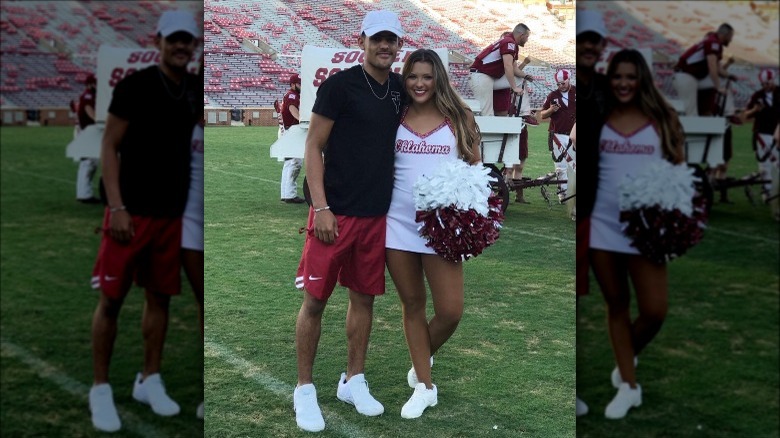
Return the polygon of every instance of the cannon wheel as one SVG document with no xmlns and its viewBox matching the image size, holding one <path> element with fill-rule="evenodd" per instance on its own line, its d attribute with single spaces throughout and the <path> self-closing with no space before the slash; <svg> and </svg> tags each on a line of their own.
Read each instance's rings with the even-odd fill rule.
<svg viewBox="0 0 780 438">
<path fill-rule="evenodd" d="M 510 191 L 505 181 L 501 171 L 493 164 L 484 164 L 484 166 L 490 168 L 491 170 L 489 175 L 497 180 L 490 183 L 491 188 L 494 194 L 500 198 L 502 202 L 502 210 L 504 213 L 507 209 L 509 204 L 509 193 Z"/>
<path fill-rule="evenodd" d="M 694 176 L 700 180 L 695 183 L 695 188 L 698 193 L 703 196 L 706 202 L 706 213 L 709 215 L 714 199 L 714 192 L 708 176 L 704 168 L 695 164 L 689 164 L 689 167 L 694 168 Z"/>
</svg>

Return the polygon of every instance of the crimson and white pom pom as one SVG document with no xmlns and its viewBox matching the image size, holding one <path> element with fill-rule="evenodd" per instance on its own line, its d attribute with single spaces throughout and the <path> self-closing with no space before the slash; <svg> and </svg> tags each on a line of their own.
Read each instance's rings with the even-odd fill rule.
<svg viewBox="0 0 780 438">
<path fill-rule="evenodd" d="M 460 160 L 453 159 L 444 161 L 433 175 L 421 177 L 415 184 L 413 189 L 416 208 L 416 221 L 421 223 L 418 229 L 420 235 L 427 240 L 426 246 L 430 247 L 445 259 L 455 262 L 465 261 L 482 253 L 485 248 L 493 244 L 499 237 L 498 232 L 504 219 L 500 198 L 492 194 L 489 183 L 495 179 L 488 176 L 489 170 L 480 164 L 470 165 Z"/>
<path fill-rule="evenodd" d="M 646 166 L 641 173 L 632 178 L 628 178 L 619 186 L 620 194 L 620 221 L 624 222 L 623 231 L 626 236 L 632 239 L 631 245 L 638 249 L 641 254 L 657 263 L 664 263 L 682 255 L 689 249 L 701 241 L 707 218 L 707 208 L 705 198 L 696 191 L 695 184 L 694 170 L 685 164 L 674 165 L 663 159 Z"/>
<path fill-rule="evenodd" d="M 413 187 L 416 210 L 433 210 L 438 208 L 452 206 L 459 210 L 466 210 L 473 209 L 483 216 L 488 215 L 488 198 L 492 192 L 489 185 L 495 178 L 489 176 L 490 169 L 480 164 L 470 165 L 462 160 L 454 158 L 444 159 L 434 174 L 421 176 Z"/>
<path fill-rule="evenodd" d="M 661 158 L 646 165 L 643 171 L 632 177 L 627 176 L 619 186 L 620 200 L 620 210 L 630 210 L 647 207 L 657 207 L 666 211 L 678 210 L 686 216 L 691 216 L 693 212 L 692 200 L 695 193 L 694 178 L 694 170 L 684 163 L 676 165 Z"/>
</svg>

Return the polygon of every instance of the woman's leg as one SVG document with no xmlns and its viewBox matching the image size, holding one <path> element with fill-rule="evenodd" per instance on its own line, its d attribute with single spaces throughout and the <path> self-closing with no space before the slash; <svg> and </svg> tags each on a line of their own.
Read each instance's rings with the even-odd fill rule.
<svg viewBox="0 0 780 438">
<path fill-rule="evenodd" d="M 464 280 L 462 263 L 456 263 L 448 261 L 437 255 L 422 255 L 422 265 L 431 290 L 431 294 L 435 313 L 429 323 L 430 347 L 430 355 L 435 354 L 444 343 L 449 339 L 456 329 L 463 314 L 464 302 Z"/>
<path fill-rule="evenodd" d="M 420 254 L 398 250 L 388 249 L 386 253 L 386 262 L 389 272 L 398 292 L 402 304 L 403 322 L 404 331 L 412 362 L 419 382 L 425 383 L 427 388 L 432 388 L 430 365 L 431 346 L 426 313 L 426 292 L 423 275 L 423 267 Z"/>
<path fill-rule="evenodd" d="M 635 353 L 632 342 L 632 335 L 630 313 L 630 292 L 628 280 L 627 255 L 599 250 L 592 250 L 591 257 L 592 267 L 607 305 L 607 323 L 614 356 L 623 381 L 628 383 L 632 388 L 636 388 L 636 382 L 633 358 Z"/>
<path fill-rule="evenodd" d="M 639 314 L 632 324 L 632 343 L 635 355 L 639 354 L 652 340 L 656 336 L 664 322 L 668 308 L 668 286 L 667 269 L 665 264 L 656 264 L 641 256 L 632 256 L 628 262 L 628 270 L 636 293 L 638 310 Z"/>
</svg>

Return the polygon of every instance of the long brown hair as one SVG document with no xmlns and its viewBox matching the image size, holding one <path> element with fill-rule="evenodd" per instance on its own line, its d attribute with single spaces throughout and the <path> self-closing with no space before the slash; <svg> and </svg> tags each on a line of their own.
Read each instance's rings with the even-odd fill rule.
<svg viewBox="0 0 780 438">
<path fill-rule="evenodd" d="M 625 49 L 616 53 L 610 61 L 607 71 L 607 78 L 611 79 L 620 63 L 631 63 L 637 68 L 638 90 L 633 103 L 637 105 L 641 112 L 649 118 L 658 126 L 660 133 L 662 150 L 664 158 L 673 163 L 680 163 L 684 161 L 683 145 L 684 141 L 684 131 L 675 110 L 671 107 L 655 85 L 651 72 L 643 56 L 639 51 L 632 49 Z M 607 97 L 607 113 L 611 112 L 618 104 L 613 92 L 608 92 Z"/>
<path fill-rule="evenodd" d="M 470 125 L 469 120 L 474 118 L 467 115 L 472 112 L 468 106 L 458 95 L 450 83 L 447 71 L 437 53 L 429 49 L 418 49 L 408 56 L 402 70 L 402 77 L 404 84 L 411 73 L 413 65 L 418 62 L 425 62 L 432 65 L 434 86 L 434 99 L 437 109 L 450 120 L 454 128 L 459 156 L 468 162 L 472 162 L 475 156 L 472 147 L 481 137 L 476 123 Z"/>
</svg>

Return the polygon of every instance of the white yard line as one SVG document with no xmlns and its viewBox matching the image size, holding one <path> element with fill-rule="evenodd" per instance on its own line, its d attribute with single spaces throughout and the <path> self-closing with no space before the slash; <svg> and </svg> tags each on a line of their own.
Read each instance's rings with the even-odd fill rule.
<svg viewBox="0 0 780 438">
<path fill-rule="evenodd" d="M 88 395 L 91 387 L 74 379 L 54 366 L 46 362 L 25 349 L 4 339 L 0 339 L 0 348 L 2 352 L 16 358 L 31 368 L 40 377 L 56 384 L 64 391 L 79 399 L 84 405 L 84 427 L 92 428 L 88 406 Z M 163 431 L 140 419 L 135 415 L 117 406 L 123 428 L 143 437 L 163 437 L 168 436 Z"/>
<path fill-rule="evenodd" d="M 232 352 L 229 348 L 217 342 L 206 340 L 204 344 L 205 350 L 217 355 L 221 359 L 231 365 L 245 377 L 259 384 L 267 390 L 286 401 L 289 405 L 289 420 L 292 425 L 295 421 L 295 415 L 293 411 L 292 400 L 294 385 L 286 383 L 266 373 L 259 371 L 256 365 Z M 321 407 L 326 421 L 326 430 L 334 431 L 343 436 L 357 438 L 370 436 L 353 424 L 348 422 L 337 414 Z M 354 409 L 353 407 L 345 404 L 345 409 Z"/>
</svg>

